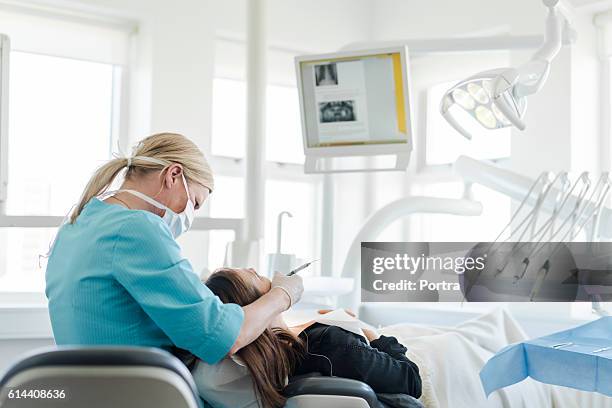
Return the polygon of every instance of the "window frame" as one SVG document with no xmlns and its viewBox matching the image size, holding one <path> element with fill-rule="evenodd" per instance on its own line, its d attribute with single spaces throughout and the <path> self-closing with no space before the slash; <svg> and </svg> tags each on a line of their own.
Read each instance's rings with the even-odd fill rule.
<svg viewBox="0 0 612 408">
<path fill-rule="evenodd" d="M 0 216 L 4 214 L 5 210 L 5 204 L 7 197 L 8 173 L 8 114 L 9 78 L 10 50 L 10 41 L 8 36 L 4 35 L 0 35 L 0 124 Z"/>
</svg>

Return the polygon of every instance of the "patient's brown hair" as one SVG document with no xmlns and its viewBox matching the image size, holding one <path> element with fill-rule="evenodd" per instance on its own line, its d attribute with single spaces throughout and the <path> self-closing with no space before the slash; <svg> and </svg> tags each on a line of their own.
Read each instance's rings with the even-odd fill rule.
<svg viewBox="0 0 612 408">
<path fill-rule="evenodd" d="M 280 407 L 284 406 L 286 399 L 281 393 L 286 384 L 286 379 L 293 371 L 297 363 L 305 351 L 302 341 L 286 330 L 278 328 L 265 330 L 256 340 L 239 350 L 236 354 L 243 360 L 251 375 L 254 387 L 260 400 L 264 407 Z M 254 302 L 263 295 L 255 286 L 247 284 L 235 269 L 223 268 L 216 271 L 207 279 L 206 284 L 211 291 L 220 298 L 223 303 L 233 303 L 244 306 Z"/>
</svg>

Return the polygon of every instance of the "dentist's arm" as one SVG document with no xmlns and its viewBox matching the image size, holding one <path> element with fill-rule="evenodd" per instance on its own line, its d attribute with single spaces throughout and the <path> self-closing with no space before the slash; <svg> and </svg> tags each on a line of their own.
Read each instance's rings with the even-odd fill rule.
<svg viewBox="0 0 612 408">
<path fill-rule="evenodd" d="M 279 314 L 285 311 L 300 300 L 303 290 L 302 278 L 298 275 L 287 276 L 278 274 L 273 277 L 270 291 L 251 304 L 243 307 L 244 316 L 244 320 L 237 338 L 229 353 L 230 355 L 234 354 L 243 347 L 249 344 L 262 334 L 264 331 Z"/>
</svg>

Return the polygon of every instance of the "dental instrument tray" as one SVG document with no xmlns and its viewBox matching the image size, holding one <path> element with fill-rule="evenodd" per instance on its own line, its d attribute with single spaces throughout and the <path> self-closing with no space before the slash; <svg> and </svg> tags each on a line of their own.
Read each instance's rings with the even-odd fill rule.
<svg viewBox="0 0 612 408">
<path fill-rule="evenodd" d="M 612 397 L 612 316 L 607 316 L 575 328 L 505 347 L 488 361 L 480 372 L 480 378 L 487 396 L 496 390 L 520 382 L 528 376 L 542 383 L 564 386 L 586 391 L 597 392 Z"/>
</svg>

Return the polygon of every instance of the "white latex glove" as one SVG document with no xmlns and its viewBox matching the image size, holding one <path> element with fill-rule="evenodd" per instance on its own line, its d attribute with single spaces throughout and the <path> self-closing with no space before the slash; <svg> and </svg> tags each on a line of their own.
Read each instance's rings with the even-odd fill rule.
<svg viewBox="0 0 612 408">
<path fill-rule="evenodd" d="M 277 288 L 281 289 L 289 296 L 290 302 L 290 307 L 299 301 L 302 295 L 304 290 L 302 278 L 299 275 L 295 274 L 291 276 L 282 275 L 277 273 L 274 276 L 271 283 L 271 288 Z"/>
</svg>

